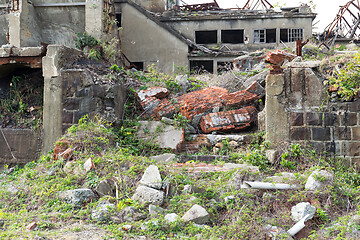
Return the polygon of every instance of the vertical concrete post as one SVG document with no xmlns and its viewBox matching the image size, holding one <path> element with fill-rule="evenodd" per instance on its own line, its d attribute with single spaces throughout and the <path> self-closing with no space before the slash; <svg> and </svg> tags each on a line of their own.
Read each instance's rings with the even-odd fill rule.
<svg viewBox="0 0 360 240">
<path fill-rule="evenodd" d="M 58 53 L 60 46 L 49 45 L 47 50 L 47 54 L 42 60 L 42 65 L 44 80 L 44 93 L 43 116 L 43 143 L 42 152 L 45 153 L 51 149 L 54 143 L 62 134 L 62 111 L 63 107 L 62 100 L 62 84 L 60 75 L 59 70 L 57 64 Z"/>
<path fill-rule="evenodd" d="M 20 5 L 15 4 L 15 7 L 10 9 L 10 13 L 8 14 L 9 28 L 9 40 L 11 44 L 17 47 L 33 47 L 40 46 L 42 39 L 38 22 L 37 14 L 33 6 L 28 1 L 24 0 L 18 0 Z"/>
<path fill-rule="evenodd" d="M 85 13 L 85 31 L 97 39 L 102 39 L 104 32 L 104 25 L 103 21 L 104 13 L 104 1 L 102 0 L 86 0 Z"/>
<path fill-rule="evenodd" d="M 265 119 L 266 136 L 267 140 L 275 144 L 280 142 L 289 140 L 289 126 L 288 117 L 283 105 L 279 101 L 279 96 L 283 93 L 284 89 L 284 74 L 269 74 L 266 79 L 266 96 L 265 107 L 266 121 Z"/>
</svg>

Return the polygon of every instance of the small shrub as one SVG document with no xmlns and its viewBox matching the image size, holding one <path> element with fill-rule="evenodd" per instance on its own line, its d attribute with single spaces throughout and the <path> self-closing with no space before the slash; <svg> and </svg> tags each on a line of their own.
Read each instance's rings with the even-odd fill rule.
<svg viewBox="0 0 360 240">
<path fill-rule="evenodd" d="M 89 46 L 87 47 L 92 48 L 96 46 L 97 45 L 99 45 L 99 41 L 92 36 L 87 33 L 88 32 L 83 32 L 85 33 L 77 33 L 78 38 L 75 39 L 75 44 L 76 48 L 80 49 L 81 51 L 84 47 Z"/>
</svg>

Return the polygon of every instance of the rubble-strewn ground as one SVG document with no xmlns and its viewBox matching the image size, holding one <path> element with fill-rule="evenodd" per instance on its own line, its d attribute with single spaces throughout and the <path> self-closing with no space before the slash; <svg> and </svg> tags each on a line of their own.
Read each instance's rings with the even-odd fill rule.
<svg viewBox="0 0 360 240">
<path fill-rule="evenodd" d="M 176 155 L 154 143 L 154 139 L 164 131 L 159 126 L 153 135 L 143 129 L 151 138 L 138 139 L 139 122 L 145 115 L 136 99 L 136 93 L 148 87 L 159 86 L 168 88 L 171 92 L 167 99 L 172 99 L 193 91 L 219 83 L 232 94 L 246 88 L 232 89 L 237 84 L 233 77 L 235 73 L 223 73 L 223 79 L 219 81 L 210 77 L 193 77 L 182 79 L 162 74 L 151 69 L 149 74 L 135 71 L 124 72 L 113 66 L 113 73 L 105 72 L 110 77 L 122 75 L 129 90 L 129 98 L 127 102 L 124 121 L 120 126 L 109 123 L 100 117 L 91 120 L 85 117 L 78 124 L 71 127 L 50 153 L 24 166 L 5 166 L 0 172 L 0 239 L 292 239 L 360 239 L 360 214 L 359 210 L 360 174 L 342 159 L 328 156 L 324 153 L 316 153 L 311 147 L 285 143 L 275 146 L 265 141 L 263 132 L 247 133 L 247 136 L 237 135 L 230 140 L 219 132 L 212 139 L 220 136 L 217 142 L 206 142 L 191 156 L 180 154 Z M 318 73 L 325 81 L 329 81 L 336 64 L 344 64 L 354 59 L 354 55 L 324 56 L 323 64 Z M 301 209 L 294 209 L 300 203 L 313 206 L 306 210 L 311 213 L 311 218 L 305 222 L 305 228 L 292 237 L 286 233 L 298 220 L 293 215 L 303 214 Z M 165 121 L 176 129 L 188 128 L 189 120 L 177 114 Z M 262 182 L 266 189 L 248 189 L 255 182 Z M 276 183 L 286 184 L 287 190 L 273 190 Z M 340 102 L 342 98 L 334 91 L 332 99 Z M 242 76 L 252 75 L 248 73 L 236 73 Z M 190 135 L 186 134 L 184 139 L 189 141 Z M 244 81 L 261 73 L 252 76 L 244 77 Z M 319 58 L 320 52 L 312 57 Z M 208 141 L 207 137 L 203 137 L 202 141 Z M 255 105 L 261 107 L 261 101 Z"/>
</svg>

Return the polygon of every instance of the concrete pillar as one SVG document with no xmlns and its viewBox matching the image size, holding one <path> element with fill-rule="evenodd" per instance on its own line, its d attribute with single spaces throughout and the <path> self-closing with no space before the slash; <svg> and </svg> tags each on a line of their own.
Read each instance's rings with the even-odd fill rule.
<svg viewBox="0 0 360 240">
<path fill-rule="evenodd" d="M 37 14 L 32 4 L 31 4 L 26 0 L 19 0 L 19 8 L 14 9 L 10 9 L 10 13 L 8 14 L 9 28 L 9 40 L 11 44 L 17 47 L 34 47 L 41 46 L 40 42 L 42 41 L 41 33 L 38 19 Z"/>
<path fill-rule="evenodd" d="M 102 0 L 86 0 L 85 13 L 85 31 L 97 39 L 102 39 L 104 32 L 103 14 L 104 12 L 104 1 Z"/>
<path fill-rule="evenodd" d="M 287 112 L 285 110 L 283 105 L 279 101 L 279 99 L 284 90 L 284 74 L 269 74 L 266 79 L 266 93 L 265 110 L 266 118 L 265 122 L 266 134 L 266 139 L 275 144 L 280 142 L 289 140 L 289 125 Z"/>
</svg>

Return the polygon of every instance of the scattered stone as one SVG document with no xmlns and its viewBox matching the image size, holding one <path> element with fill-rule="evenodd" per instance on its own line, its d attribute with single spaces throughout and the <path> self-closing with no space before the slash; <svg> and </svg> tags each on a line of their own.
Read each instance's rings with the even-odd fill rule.
<svg viewBox="0 0 360 240">
<path fill-rule="evenodd" d="M 191 87 L 191 83 L 188 80 L 188 76 L 186 75 L 178 75 L 177 77 L 176 75 L 175 81 L 179 86 L 180 84 L 181 89 L 183 92 L 187 92 Z"/>
<path fill-rule="evenodd" d="M 111 196 L 115 197 L 114 196 L 114 194 L 111 186 L 108 182 L 107 180 L 103 180 L 99 182 L 95 189 L 96 193 L 98 193 L 100 197 L 102 197 L 106 195 Z"/>
<path fill-rule="evenodd" d="M 187 211 L 181 219 L 185 222 L 189 222 L 189 221 L 193 222 L 197 224 L 204 224 L 208 222 L 210 218 L 210 216 L 208 212 L 202 207 L 199 205 L 195 204 Z"/>
<path fill-rule="evenodd" d="M 232 170 L 234 169 L 238 169 L 247 170 L 254 173 L 260 171 L 258 166 L 253 166 L 249 164 L 241 164 L 229 163 L 225 163 L 223 166 L 224 169 Z"/>
<path fill-rule="evenodd" d="M 164 213 L 164 209 L 160 207 L 156 206 L 152 204 L 150 204 L 149 207 L 149 214 L 152 216 L 162 215 Z"/>
<path fill-rule="evenodd" d="M 313 191 L 325 189 L 323 188 L 325 187 L 333 184 L 333 175 L 330 173 L 324 170 L 315 170 L 308 178 L 306 183 L 305 185 L 305 189 Z"/>
<path fill-rule="evenodd" d="M 290 183 L 295 183 L 296 179 L 296 177 L 293 173 L 283 172 L 278 176 L 273 176 L 265 178 L 266 183 L 267 182 L 278 183 L 287 183 L 292 184 Z"/>
<path fill-rule="evenodd" d="M 30 224 L 26 226 L 26 229 L 31 231 L 35 229 L 37 227 L 37 223 L 35 222 L 34 222 L 30 223 Z"/>
<path fill-rule="evenodd" d="M 195 134 L 197 132 L 195 128 L 191 125 L 190 124 L 186 124 L 184 129 L 185 131 L 185 133 L 190 134 Z"/>
<path fill-rule="evenodd" d="M 174 128 L 173 126 L 165 124 L 159 121 L 139 121 L 140 125 L 139 129 L 136 136 L 147 141 L 151 141 L 159 144 L 160 147 L 175 150 L 181 149 L 181 145 L 184 140 L 183 130 Z"/>
<path fill-rule="evenodd" d="M 118 216 L 121 220 L 121 222 L 119 223 L 126 222 L 132 222 L 136 220 L 134 220 L 135 212 L 135 208 L 133 207 L 128 206 L 126 207 L 119 212 Z"/>
<path fill-rule="evenodd" d="M 186 200 L 187 203 L 191 203 L 192 204 L 197 200 L 199 199 L 194 196 L 190 196 L 190 198 Z"/>
<path fill-rule="evenodd" d="M 321 65 L 321 61 L 314 61 L 298 62 L 293 61 L 288 63 L 284 66 L 291 68 L 316 68 L 320 66 Z"/>
<path fill-rule="evenodd" d="M 221 142 L 217 142 L 219 143 L 216 143 L 214 147 L 217 148 L 222 149 L 224 146 L 225 145 Z"/>
<path fill-rule="evenodd" d="M 7 191 L 11 193 L 12 194 L 17 194 L 19 191 L 19 189 L 14 186 L 10 184 L 7 188 Z"/>
<path fill-rule="evenodd" d="M 55 175 L 56 171 L 57 173 L 58 167 L 53 167 L 49 169 L 46 173 L 48 176 L 52 176 Z"/>
<path fill-rule="evenodd" d="M 116 206 L 107 201 L 102 201 L 104 202 L 100 202 L 95 209 L 95 210 L 92 211 L 92 216 L 91 214 L 92 219 L 98 222 L 102 222 L 106 221 L 110 219 L 110 210 L 114 208 Z"/>
<path fill-rule="evenodd" d="M 205 191 L 205 190 L 195 186 L 191 185 L 185 185 L 182 192 L 184 194 L 200 193 L 204 193 Z"/>
<path fill-rule="evenodd" d="M 74 169 L 76 165 L 76 161 L 67 161 L 64 166 L 63 169 L 64 172 L 68 174 L 73 173 Z"/>
<path fill-rule="evenodd" d="M 123 231 L 131 231 L 132 227 L 132 225 L 124 225 L 121 227 Z"/>
<path fill-rule="evenodd" d="M 171 214 L 166 214 L 165 217 L 165 221 L 169 223 L 172 223 L 177 221 L 181 219 L 180 218 L 176 213 L 169 213 Z"/>
<path fill-rule="evenodd" d="M 159 221 L 157 220 L 152 220 L 145 222 L 142 224 L 141 225 L 140 229 L 144 231 L 148 228 L 146 227 L 151 224 L 152 225 L 157 226 L 159 225 Z"/>
<path fill-rule="evenodd" d="M 266 87 L 265 86 L 266 77 L 269 75 L 270 71 L 271 70 L 267 69 L 263 71 L 262 72 L 255 75 L 251 77 L 246 79 L 243 83 L 244 87 L 247 88 L 255 81 L 259 83 L 262 87 Z"/>
<path fill-rule="evenodd" d="M 155 156 L 151 156 L 150 159 L 152 159 L 160 163 L 167 163 L 173 161 L 176 157 L 176 155 L 174 154 L 167 153 L 165 154 Z"/>
<path fill-rule="evenodd" d="M 137 93 L 137 95 L 140 101 L 144 101 L 146 98 L 150 97 L 154 97 L 160 99 L 167 97 L 169 93 L 169 90 L 165 88 L 161 87 L 151 87 L 144 90 L 142 90 Z"/>
<path fill-rule="evenodd" d="M 95 168 L 95 167 L 94 163 L 93 163 L 91 158 L 89 158 L 84 164 L 83 166 L 85 171 L 88 172 L 93 169 Z"/>
<path fill-rule="evenodd" d="M 241 188 L 242 183 L 245 181 L 254 181 L 259 180 L 259 168 L 255 166 L 247 165 L 251 167 L 249 167 L 241 168 L 235 172 L 234 172 L 232 177 L 229 181 L 228 186 L 232 189 L 236 190 L 240 190 Z"/>
<path fill-rule="evenodd" d="M 264 227 L 265 233 L 265 239 L 268 240 L 276 240 L 280 239 L 285 240 L 291 240 L 293 239 L 285 230 L 281 228 L 276 226 L 267 225 Z"/>
<path fill-rule="evenodd" d="M 292 219 L 297 222 L 307 215 L 310 214 L 310 216 L 306 219 L 304 220 L 306 221 L 313 218 L 313 217 L 316 212 L 316 207 L 312 206 L 309 202 L 303 202 L 299 203 L 293 207 L 292 207 L 291 211 L 292 215 Z"/>
<path fill-rule="evenodd" d="M 231 142 L 230 140 L 228 144 L 231 148 L 235 148 L 239 146 L 238 142 L 237 142 L 233 140 Z"/>
<path fill-rule="evenodd" d="M 207 134 L 209 135 L 205 135 L 210 142 L 210 144 L 214 145 L 221 142 L 225 140 L 234 141 L 238 143 L 239 145 L 242 144 L 250 143 L 253 138 L 254 137 L 249 134 L 245 134 L 231 135 L 221 135 Z M 214 133 L 216 133 L 215 131 Z"/>
<path fill-rule="evenodd" d="M 148 187 L 142 185 L 137 188 L 135 193 L 132 198 L 132 200 L 136 200 L 140 202 L 140 204 L 151 203 L 155 205 L 160 205 L 163 203 L 164 197 L 164 192 Z"/>
<path fill-rule="evenodd" d="M 145 186 L 157 189 L 161 189 L 162 185 L 162 181 L 160 173 L 158 167 L 154 165 L 150 165 L 145 171 L 139 183 Z"/>
<path fill-rule="evenodd" d="M 224 198 L 225 203 L 226 202 L 230 201 L 235 200 L 235 196 L 231 195 L 232 196 L 228 196 Z"/>
<path fill-rule="evenodd" d="M 266 154 L 266 157 L 271 164 L 275 164 L 278 158 L 279 154 L 280 153 L 276 150 L 270 149 L 272 150 L 267 150 L 265 154 Z"/>
<path fill-rule="evenodd" d="M 74 206 L 75 207 L 79 207 L 82 205 L 81 204 L 89 202 L 93 199 L 95 199 L 95 195 L 91 189 L 83 188 L 81 189 L 69 190 L 62 192 L 59 193 L 59 198 Z"/>
</svg>

